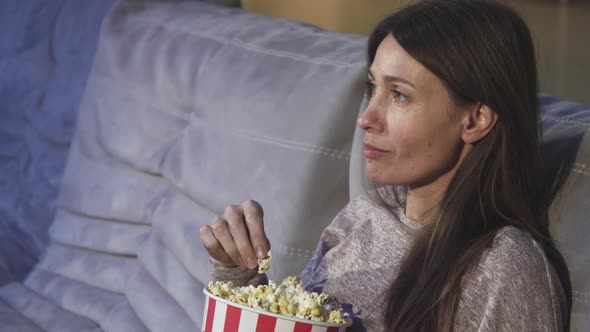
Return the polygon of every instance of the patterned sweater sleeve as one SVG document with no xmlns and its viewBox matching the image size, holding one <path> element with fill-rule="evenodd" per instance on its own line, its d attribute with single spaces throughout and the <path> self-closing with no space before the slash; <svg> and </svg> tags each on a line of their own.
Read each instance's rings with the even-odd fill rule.
<svg viewBox="0 0 590 332">
<path fill-rule="evenodd" d="M 351 224 L 354 219 L 353 215 L 355 210 L 354 206 L 358 204 L 360 197 L 353 200 L 342 210 L 338 214 L 323 232 L 317 245 L 313 255 L 304 269 L 300 274 L 300 278 L 303 285 L 308 291 L 321 291 L 321 286 L 325 281 L 327 277 L 326 268 L 324 259 L 331 249 L 338 245 L 351 231 Z"/>
</svg>

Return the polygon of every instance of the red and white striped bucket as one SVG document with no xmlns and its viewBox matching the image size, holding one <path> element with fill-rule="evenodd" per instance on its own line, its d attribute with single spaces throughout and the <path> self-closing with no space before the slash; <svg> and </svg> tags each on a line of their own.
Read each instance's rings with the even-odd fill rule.
<svg viewBox="0 0 590 332">
<path fill-rule="evenodd" d="M 345 332 L 346 328 L 352 325 L 352 321 L 342 324 L 320 322 L 316 322 L 292 317 L 279 315 L 237 304 L 218 297 L 210 293 L 204 288 L 204 292 L 207 297 L 203 321 L 203 332 Z"/>
</svg>

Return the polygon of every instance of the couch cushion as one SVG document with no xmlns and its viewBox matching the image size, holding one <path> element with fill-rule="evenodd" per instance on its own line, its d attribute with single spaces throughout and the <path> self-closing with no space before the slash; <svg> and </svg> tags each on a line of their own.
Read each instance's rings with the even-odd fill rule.
<svg viewBox="0 0 590 332">
<path fill-rule="evenodd" d="M 108 331 L 166 331 L 174 324 L 174 331 L 196 331 L 201 323 L 204 299 L 201 289 L 211 279 L 207 272 L 208 256 L 199 241 L 199 227 L 208 223 L 229 204 L 256 198 L 264 206 L 266 223 L 274 254 L 271 278 L 278 279 L 302 271 L 324 227 L 348 201 L 348 163 L 357 110 L 361 99 L 364 70 L 365 37 L 326 32 L 308 25 L 265 17 L 201 2 L 167 2 L 124 0 L 117 4 L 103 24 L 95 62 L 87 84 L 62 185 L 55 222 L 50 229 L 51 243 L 43 258 L 25 282 L 25 286 L 73 314 L 90 319 Z"/>
<path fill-rule="evenodd" d="M 25 317 L 18 311 L 13 308 L 1 300 L 0 301 L 0 322 L 2 322 L 2 331 L 12 332 L 16 331 L 23 332 L 42 332 L 43 330 L 38 327 L 31 321 Z"/>
<path fill-rule="evenodd" d="M 82 317 L 62 308 L 29 288 L 19 283 L 12 283 L 2 287 L 0 294 L 0 302 L 3 301 L 35 325 L 43 328 L 44 331 L 53 332 L 100 332 L 102 330 L 97 323 L 87 318 Z M 5 319 L 0 319 L 2 323 L 0 330 L 4 331 L 9 330 L 5 324 Z M 27 324 L 23 324 L 13 331 L 20 331 Z"/>
<path fill-rule="evenodd" d="M 78 107 L 94 55 L 101 21 L 115 0 L 97 1 L 58 0 L 52 1 L 29 0 L 25 1 L 0 1 L 0 71 L 2 75 L 0 79 L 0 284 L 10 281 L 21 281 L 32 268 L 48 242 L 47 230 L 55 215 L 58 190 L 64 170 L 69 145 L 72 140 Z"/>
</svg>

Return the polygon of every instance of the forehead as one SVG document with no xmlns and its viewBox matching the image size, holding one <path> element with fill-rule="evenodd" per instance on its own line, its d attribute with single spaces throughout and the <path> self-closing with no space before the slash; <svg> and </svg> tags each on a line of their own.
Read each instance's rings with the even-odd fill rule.
<svg viewBox="0 0 590 332">
<path fill-rule="evenodd" d="M 370 68 L 375 78 L 379 78 L 381 76 L 398 76 L 415 83 L 428 79 L 437 78 L 435 76 L 403 49 L 403 48 L 390 33 L 380 44 Z"/>
</svg>

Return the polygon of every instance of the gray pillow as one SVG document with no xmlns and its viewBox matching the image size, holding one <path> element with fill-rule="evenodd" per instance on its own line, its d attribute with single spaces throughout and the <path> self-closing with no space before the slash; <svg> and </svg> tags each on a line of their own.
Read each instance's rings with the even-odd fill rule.
<svg viewBox="0 0 590 332">
<path fill-rule="evenodd" d="M 208 256 L 199 241 L 199 228 L 223 212 L 226 205 L 256 198 L 265 208 L 265 220 L 274 255 L 270 277 L 277 280 L 300 272 L 308 260 L 323 229 L 349 200 L 348 170 L 352 140 L 365 74 L 364 63 L 365 37 L 326 32 L 312 26 L 250 14 L 243 11 L 199 2 L 161 3 L 150 1 L 124 0 L 117 5 L 103 23 L 98 50 L 84 96 L 60 194 L 58 214 L 50 231 L 52 245 L 24 285 L 72 314 L 92 320 L 108 331 L 168 331 L 172 325 L 175 331 L 196 331 L 201 323 L 204 306 L 202 288 L 210 279 L 207 269 Z M 10 293 L 3 300 L 16 304 L 16 293 Z M 71 316 L 59 315 L 54 320 L 66 322 Z M 37 321 L 38 326 L 48 326 L 49 322 Z M 29 307 L 26 317 L 36 316 Z"/>
</svg>

